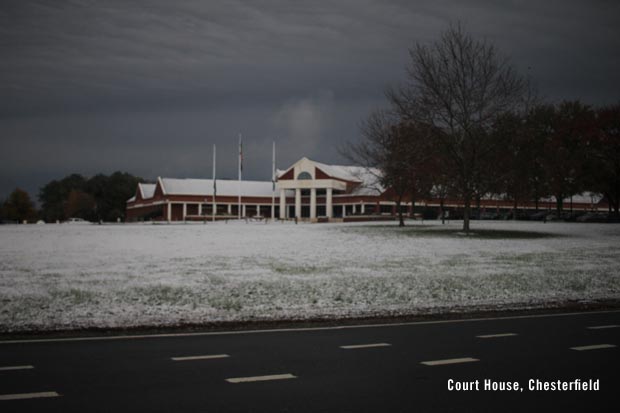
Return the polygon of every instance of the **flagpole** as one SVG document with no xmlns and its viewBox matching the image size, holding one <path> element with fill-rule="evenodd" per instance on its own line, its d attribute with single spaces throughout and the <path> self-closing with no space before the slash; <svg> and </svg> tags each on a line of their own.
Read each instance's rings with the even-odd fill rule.
<svg viewBox="0 0 620 413">
<path fill-rule="evenodd" d="M 241 220 L 241 190 L 242 168 L 242 136 L 240 132 L 239 135 L 239 159 L 238 178 L 239 182 L 238 203 L 238 219 Z"/>
<path fill-rule="evenodd" d="M 273 222 L 275 219 L 275 191 L 276 171 L 276 162 L 275 155 L 276 157 L 275 146 L 275 141 L 273 141 L 272 154 L 272 197 L 271 218 Z"/>
<path fill-rule="evenodd" d="M 212 200 L 213 204 L 212 209 L 212 221 L 215 222 L 216 208 L 216 194 L 217 190 L 216 183 L 216 146 L 214 143 L 213 148 L 213 195 Z"/>
</svg>

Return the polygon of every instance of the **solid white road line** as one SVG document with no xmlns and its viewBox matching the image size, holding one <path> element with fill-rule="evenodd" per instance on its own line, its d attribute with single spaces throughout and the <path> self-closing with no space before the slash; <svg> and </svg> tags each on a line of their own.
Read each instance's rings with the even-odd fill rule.
<svg viewBox="0 0 620 413">
<path fill-rule="evenodd" d="M 468 357 L 464 357 L 466 358 L 462 358 L 446 359 L 442 360 L 426 361 L 420 363 L 422 364 L 432 366 L 442 365 L 455 364 L 471 362 L 475 362 L 479 361 L 479 359 Z"/>
<path fill-rule="evenodd" d="M 616 346 L 617 345 L 609 344 L 600 344 L 596 345 L 580 346 L 575 347 L 571 347 L 570 349 L 579 351 L 594 350 L 598 349 L 615 348 Z"/>
<path fill-rule="evenodd" d="M 32 369 L 35 367 L 31 365 L 21 365 L 19 366 L 10 366 L 0 367 L 0 371 L 21 370 L 30 369 Z"/>
<path fill-rule="evenodd" d="M 194 337 L 228 335 L 263 334 L 270 333 L 320 331 L 391 327 L 425 325 L 463 323 L 500 320 L 532 319 L 539 318 L 549 318 L 601 314 L 620 313 L 620 310 L 606 310 L 604 311 L 597 311 L 545 314 L 480 318 L 449 320 L 423 321 L 413 322 L 387 323 L 336 326 L 322 327 L 284 328 L 275 329 L 253 330 L 223 331 L 188 333 L 174 333 L 143 335 L 106 336 L 40 339 L 12 340 L 0 340 L 0 345 L 7 344 L 18 344 L 60 342 L 91 341 L 126 340 L 161 338 Z"/>
<path fill-rule="evenodd" d="M 60 395 L 56 392 L 37 392 L 35 393 L 9 394 L 0 395 L 0 401 L 13 400 L 27 399 L 38 398 L 42 398 L 59 397 Z"/>
<path fill-rule="evenodd" d="M 340 346 L 340 348 L 345 349 L 359 349 L 368 348 L 383 347 L 387 347 L 392 345 L 388 343 L 372 343 L 374 344 L 370 344 L 350 345 L 346 345 Z"/>
<path fill-rule="evenodd" d="M 613 325 L 609 325 L 591 326 L 586 328 L 590 329 L 594 329 L 592 330 L 599 329 L 607 329 L 616 328 L 620 327 L 620 325 L 615 325 L 615 324 Z"/>
<path fill-rule="evenodd" d="M 172 357 L 171 360 L 176 361 L 184 361 L 201 360 L 218 359 L 231 357 L 229 355 L 225 354 L 217 354 L 215 355 L 208 355 L 192 356 L 176 357 Z"/>
<path fill-rule="evenodd" d="M 478 335 L 475 337 L 480 338 L 486 339 L 489 338 L 498 338 L 505 337 L 516 336 L 519 334 L 513 333 L 501 333 L 499 334 L 494 334 L 482 335 Z"/>
<path fill-rule="evenodd" d="M 279 374 L 275 375 L 271 375 L 259 376 L 247 377 L 229 378 L 225 380 L 228 382 L 235 383 L 257 382 L 262 381 L 283 380 L 296 378 L 298 377 L 291 374 Z"/>
</svg>

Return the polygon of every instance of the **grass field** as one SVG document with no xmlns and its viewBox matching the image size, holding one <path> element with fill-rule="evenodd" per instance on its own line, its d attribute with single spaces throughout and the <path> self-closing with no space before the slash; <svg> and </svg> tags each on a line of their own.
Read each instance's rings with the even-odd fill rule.
<svg viewBox="0 0 620 413">
<path fill-rule="evenodd" d="M 186 225 L 58 225 L 0 226 L 0 331 L 45 330 L 102 327 L 162 326 L 227 321 L 352 317 L 454 311 L 493 307 L 540 307 L 569 300 L 620 299 L 620 225 L 474 221 L 472 235 L 461 234 L 459 221 L 444 225 L 431 221 L 399 228 L 393 224 L 365 224 L 217 223 Z"/>
</svg>

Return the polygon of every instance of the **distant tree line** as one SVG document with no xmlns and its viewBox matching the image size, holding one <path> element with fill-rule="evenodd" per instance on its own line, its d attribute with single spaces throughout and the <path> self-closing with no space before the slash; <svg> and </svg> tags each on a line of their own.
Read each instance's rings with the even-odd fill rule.
<svg viewBox="0 0 620 413">
<path fill-rule="evenodd" d="M 95 222 L 102 221 L 112 222 L 118 219 L 124 220 L 126 201 L 135 194 L 136 187 L 139 182 L 145 182 L 142 178 L 121 172 L 115 172 L 110 175 L 99 174 L 89 178 L 76 174 L 72 174 L 60 180 L 54 180 L 41 187 L 39 194 L 40 210 L 36 210 L 27 192 L 17 189 L 11 193 L 8 199 L 1 204 L 0 213 L 0 220 L 13 222 L 32 221 L 39 219 L 49 222 L 63 221 L 69 218 L 75 217 Z"/>
<path fill-rule="evenodd" d="M 619 214 L 620 192 L 620 104 L 595 108 L 578 101 L 567 101 L 557 104 L 542 103 L 535 95 L 527 79 L 517 73 L 491 43 L 474 39 L 458 25 L 449 28 L 438 41 L 430 45 L 418 45 L 411 50 L 405 83 L 387 90 L 388 108 L 374 112 L 362 124 L 363 141 L 351 144 L 343 153 L 358 164 L 379 169 L 381 183 L 391 190 L 397 203 L 428 197 L 439 198 L 441 202 L 448 197 L 461 199 L 464 206 L 463 230 L 468 231 L 472 208 L 487 194 L 502 196 L 514 202 L 514 207 L 523 202 L 538 202 L 543 198 L 554 196 L 558 215 L 564 210 L 563 199 L 587 191 L 599 193 L 606 198 L 615 214 Z M 401 213 L 400 224 L 405 225 Z"/>
</svg>

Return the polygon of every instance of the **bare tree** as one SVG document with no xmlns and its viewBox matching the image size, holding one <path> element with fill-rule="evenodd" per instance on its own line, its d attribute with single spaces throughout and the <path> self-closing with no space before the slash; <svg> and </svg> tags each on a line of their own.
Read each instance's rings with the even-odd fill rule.
<svg viewBox="0 0 620 413">
<path fill-rule="evenodd" d="M 495 119 L 502 114 L 520 109 L 528 95 L 527 80 L 518 75 L 506 59 L 501 56 L 495 46 L 485 41 L 476 40 L 464 32 L 460 24 L 451 27 L 441 35 L 440 40 L 430 45 L 418 45 L 409 51 L 411 60 L 407 70 L 407 81 L 397 89 L 389 90 L 387 94 L 394 109 L 403 121 L 412 121 L 428 124 L 440 132 L 435 134 L 434 140 L 443 150 L 454 174 L 455 186 L 463 200 L 465 208 L 463 230 L 468 232 L 472 198 L 483 191 L 483 173 L 491 159 L 497 144 L 491 131 Z"/>
<path fill-rule="evenodd" d="M 399 225 L 404 227 L 404 219 L 401 209 L 401 204 L 409 187 L 409 177 L 404 172 L 406 161 L 404 154 L 406 153 L 405 144 L 402 134 L 398 134 L 397 118 L 387 111 L 379 110 L 372 113 L 361 125 L 363 141 L 348 145 L 348 150 L 340 152 L 350 160 L 366 168 L 369 172 L 374 174 L 383 187 L 388 189 L 389 194 L 394 198 L 399 216 Z"/>
<path fill-rule="evenodd" d="M 578 101 L 566 101 L 561 103 L 549 113 L 551 117 L 548 128 L 544 137 L 544 149 L 543 156 L 545 168 L 545 173 L 550 192 L 556 198 L 556 210 L 559 218 L 562 214 L 564 207 L 564 199 L 568 198 L 585 190 L 587 183 L 587 164 L 586 159 L 590 150 L 590 142 L 595 134 L 595 113 L 590 107 Z"/>
<path fill-rule="evenodd" d="M 361 128 L 364 139 L 360 142 L 349 144 L 346 151 L 341 149 L 342 154 L 355 163 L 365 167 L 370 172 L 376 174 L 376 178 L 386 190 L 386 196 L 391 197 L 396 204 L 400 226 L 404 226 L 404 218 L 401 205 L 408 200 L 412 202 L 418 197 L 425 195 L 430 189 L 429 174 L 427 170 L 429 155 L 427 148 L 431 131 L 426 127 L 410 122 L 406 123 L 400 122 L 397 116 L 390 112 L 381 110 L 373 113 L 363 122 Z"/>
<path fill-rule="evenodd" d="M 601 191 L 607 199 L 611 210 L 612 208 L 617 219 L 620 215 L 620 108 L 620 104 L 604 107 L 598 110 L 596 123 L 597 127 L 597 135 L 594 144 L 593 152 L 594 164 L 592 170 L 595 182 L 594 187 Z"/>
<path fill-rule="evenodd" d="M 509 113 L 498 118 L 493 132 L 498 140 L 503 140 L 503 146 L 497 155 L 497 163 L 495 167 L 495 177 L 493 193 L 504 196 L 513 203 L 513 220 L 518 218 L 518 205 L 533 198 L 532 191 L 533 176 L 535 171 L 534 162 L 536 155 L 533 151 L 537 148 L 533 141 L 536 135 L 530 133 L 524 118 Z"/>
</svg>

